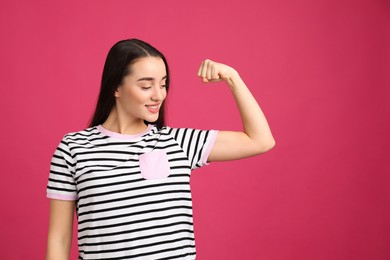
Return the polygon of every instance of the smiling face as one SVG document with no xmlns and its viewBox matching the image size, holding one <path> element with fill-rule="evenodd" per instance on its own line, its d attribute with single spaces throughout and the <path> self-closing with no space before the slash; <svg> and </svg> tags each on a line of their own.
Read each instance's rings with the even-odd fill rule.
<svg viewBox="0 0 390 260">
<path fill-rule="evenodd" d="M 158 57 L 145 57 L 137 60 L 130 66 L 130 74 L 124 77 L 122 82 L 115 92 L 116 106 L 118 113 L 125 116 L 135 123 L 143 123 L 143 121 L 154 122 L 158 119 L 160 108 L 167 94 L 165 85 L 167 76 L 165 65 L 162 59 Z"/>
</svg>

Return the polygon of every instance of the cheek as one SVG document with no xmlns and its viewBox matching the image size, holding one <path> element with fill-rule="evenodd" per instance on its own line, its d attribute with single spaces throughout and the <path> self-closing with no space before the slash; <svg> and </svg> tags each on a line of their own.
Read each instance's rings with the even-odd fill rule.
<svg viewBox="0 0 390 260">
<path fill-rule="evenodd" d="M 166 98 L 168 93 L 167 93 L 166 89 L 164 89 L 163 94 L 163 99 L 165 99 Z"/>
<path fill-rule="evenodd" d="M 133 101 L 130 103 L 144 103 L 147 98 L 145 93 L 143 93 L 139 91 L 135 91 L 131 89 L 128 89 L 126 92 L 126 99 L 129 101 Z"/>
</svg>

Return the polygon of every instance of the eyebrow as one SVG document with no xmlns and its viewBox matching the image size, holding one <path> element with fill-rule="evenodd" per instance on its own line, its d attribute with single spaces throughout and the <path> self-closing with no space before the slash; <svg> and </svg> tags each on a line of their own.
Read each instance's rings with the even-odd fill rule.
<svg viewBox="0 0 390 260">
<path fill-rule="evenodd" d="M 153 81 L 156 79 L 152 77 L 144 77 L 139 79 L 138 78 L 137 82 L 140 81 Z M 167 79 L 167 76 L 164 76 L 161 80 Z"/>
</svg>

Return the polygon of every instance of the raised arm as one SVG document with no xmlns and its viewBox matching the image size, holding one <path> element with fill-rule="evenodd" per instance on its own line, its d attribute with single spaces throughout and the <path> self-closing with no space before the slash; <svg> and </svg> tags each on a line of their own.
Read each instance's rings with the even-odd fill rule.
<svg viewBox="0 0 390 260">
<path fill-rule="evenodd" d="M 68 260 L 69 258 L 72 239 L 73 228 L 73 224 L 75 205 L 75 201 L 67 201 L 51 199 L 50 204 L 50 222 L 49 227 L 47 249 L 46 260 Z"/>
<path fill-rule="evenodd" d="M 241 78 L 236 70 L 226 65 L 209 60 L 204 60 L 201 65 L 198 72 L 198 76 L 201 77 L 204 83 L 208 83 L 224 81 L 227 83 L 231 90 L 241 117 L 243 128 L 243 132 L 229 131 L 219 131 L 214 145 L 207 160 L 209 161 L 219 161 L 239 159 L 252 156 L 263 153 L 271 149 L 275 146 L 275 141 L 273 137 L 266 118 L 257 102 Z"/>
</svg>

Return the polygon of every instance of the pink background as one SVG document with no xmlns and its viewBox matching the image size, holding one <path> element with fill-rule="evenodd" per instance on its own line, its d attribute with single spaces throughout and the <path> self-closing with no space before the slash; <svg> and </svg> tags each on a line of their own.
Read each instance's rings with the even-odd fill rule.
<svg viewBox="0 0 390 260">
<path fill-rule="evenodd" d="M 390 134 L 390 2 L 383 0 L 296 0 L 241 1 L 169 0 L 162 1 L 80 0 L 53 1 L 1 0 L 0 5 L 0 66 L 1 70 L 0 109 L 2 121 L 0 139 L 2 167 L 1 172 L 0 259 L 44 259 L 46 245 L 49 203 L 45 193 L 51 155 L 60 140 L 66 132 L 81 130 L 86 126 L 94 107 L 105 57 L 110 47 L 119 40 L 134 37 L 146 40 L 163 51 L 171 64 L 172 86 L 168 102 L 170 126 L 223 129 L 240 129 L 240 120 L 228 88 L 222 84 L 204 86 L 195 74 L 202 59 L 208 58 L 227 63 L 238 70 L 266 113 L 277 143 L 275 149 L 266 154 L 245 160 L 213 164 L 193 172 L 192 184 L 198 260 L 211 259 L 337 260 L 390 259 Z M 75 238 L 71 259 L 76 259 L 77 250 Z"/>
</svg>

